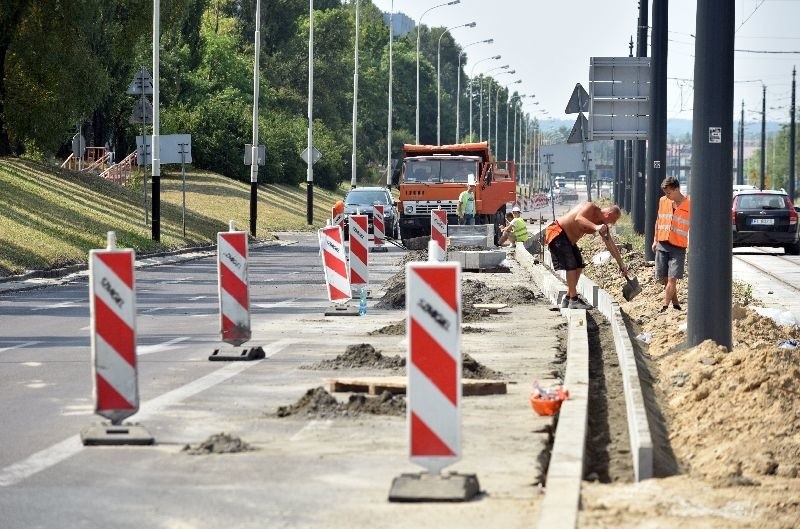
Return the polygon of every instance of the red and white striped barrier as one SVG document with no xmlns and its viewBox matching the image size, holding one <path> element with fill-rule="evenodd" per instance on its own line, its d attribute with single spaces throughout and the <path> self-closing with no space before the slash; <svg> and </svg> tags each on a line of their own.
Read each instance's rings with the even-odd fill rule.
<svg viewBox="0 0 800 529">
<path fill-rule="evenodd" d="M 385 236 L 384 205 L 373 205 L 373 246 L 380 247 L 384 244 Z"/>
<path fill-rule="evenodd" d="M 408 413 L 410 461 L 424 467 L 431 473 L 438 473 L 443 468 L 459 460 L 461 455 L 461 376 L 460 331 L 461 312 L 460 263 L 411 262 L 406 267 L 407 330 L 409 339 L 408 370 Z"/>
<path fill-rule="evenodd" d="M 234 231 L 233 220 L 230 225 L 230 231 L 217 233 L 219 302 L 222 341 L 237 346 L 248 341 L 251 337 L 249 288 L 248 271 L 248 247 L 247 232 Z"/>
<path fill-rule="evenodd" d="M 90 291 L 91 347 L 92 352 L 95 408 L 95 413 L 110 420 L 115 426 L 138 411 L 139 403 L 136 351 L 136 329 L 135 325 L 136 309 L 134 271 L 135 253 L 129 249 L 116 249 L 115 232 L 108 232 L 108 248 L 104 250 L 91 250 L 89 258 Z"/>
<path fill-rule="evenodd" d="M 336 214 L 336 208 L 332 206 L 331 213 L 331 225 L 336 226 L 340 226 L 344 230 L 344 218 L 345 218 L 343 213 Z"/>
<path fill-rule="evenodd" d="M 350 274 L 350 286 L 353 291 L 359 291 L 361 287 L 368 287 L 369 246 L 368 231 L 368 219 L 366 215 L 349 215 L 349 222 Z"/>
<path fill-rule="evenodd" d="M 320 248 L 327 287 L 329 301 L 336 303 L 346 303 L 352 298 L 347 261 L 343 240 L 342 230 L 340 226 L 336 225 L 320 229 L 318 233 Z"/>
<path fill-rule="evenodd" d="M 434 261 L 444 261 L 446 257 L 447 216 L 446 210 L 441 209 L 431 210 L 431 241 L 436 242 L 436 251 L 437 255 L 432 257 Z M 429 245 L 430 250 L 434 245 Z"/>
<path fill-rule="evenodd" d="M 541 209 L 547 207 L 548 203 L 548 196 L 544 193 L 535 193 L 532 198 L 532 205 L 533 209 Z"/>
</svg>

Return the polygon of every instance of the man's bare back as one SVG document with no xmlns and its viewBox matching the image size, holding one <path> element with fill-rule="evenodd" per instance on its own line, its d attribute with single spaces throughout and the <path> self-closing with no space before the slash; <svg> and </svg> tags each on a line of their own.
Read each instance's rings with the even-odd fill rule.
<svg viewBox="0 0 800 529">
<path fill-rule="evenodd" d="M 568 212 L 557 219 L 558 223 L 564 231 L 571 242 L 575 244 L 583 235 L 596 233 L 599 225 L 607 224 L 600 207 L 593 203 L 587 201 L 579 204 L 574 207 Z"/>
</svg>

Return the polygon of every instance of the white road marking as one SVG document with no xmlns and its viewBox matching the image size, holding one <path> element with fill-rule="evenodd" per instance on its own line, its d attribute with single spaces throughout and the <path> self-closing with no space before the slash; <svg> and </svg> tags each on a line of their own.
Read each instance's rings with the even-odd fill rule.
<svg viewBox="0 0 800 529">
<path fill-rule="evenodd" d="M 261 360 L 247 362 L 233 362 L 207 375 L 166 393 L 143 404 L 135 417 L 137 422 L 159 413 L 168 407 L 177 404 L 190 397 L 225 381 L 253 366 L 260 364 Z M 47 469 L 65 460 L 83 450 L 83 446 L 79 435 L 74 435 L 61 442 L 44 449 L 23 460 L 0 469 L 0 487 L 12 486 L 37 473 Z M 269 358 L 297 341 L 293 339 L 283 339 L 263 347 L 265 352 L 265 357 Z"/>
<path fill-rule="evenodd" d="M 314 432 L 328 430 L 332 426 L 333 422 L 330 418 L 323 421 L 315 420 L 311 421 L 297 432 L 290 438 L 290 441 L 297 441 L 309 437 Z"/>
<path fill-rule="evenodd" d="M 211 296 L 201 295 L 199 296 L 192 297 L 187 299 L 190 301 L 194 301 L 202 299 L 205 299 Z"/>
<path fill-rule="evenodd" d="M 30 342 L 25 342 L 14 345 L 13 346 L 0 348 L 0 353 L 16 349 L 20 349 L 24 348 L 41 343 L 41 341 L 28 341 Z"/>
<path fill-rule="evenodd" d="M 67 301 L 65 302 L 57 303 L 49 305 L 39 307 L 35 307 L 30 310 L 34 311 L 49 310 L 51 309 L 64 308 L 76 306 L 77 302 L 75 301 Z"/>
<path fill-rule="evenodd" d="M 137 346 L 137 356 L 139 356 L 161 352 L 177 349 L 177 347 L 173 347 L 175 344 L 190 340 L 190 337 L 180 337 L 158 344 L 146 346 Z"/>
<path fill-rule="evenodd" d="M 152 307 L 154 308 L 145 309 L 140 311 L 140 313 L 144 314 L 149 313 L 160 311 L 160 310 L 164 310 L 164 307 Z"/>
<path fill-rule="evenodd" d="M 299 298 L 293 298 L 279 302 L 269 303 L 254 303 L 253 305 L 260 308 L 273 308 L 287 305 L 296 301 Z"/>
</svg>

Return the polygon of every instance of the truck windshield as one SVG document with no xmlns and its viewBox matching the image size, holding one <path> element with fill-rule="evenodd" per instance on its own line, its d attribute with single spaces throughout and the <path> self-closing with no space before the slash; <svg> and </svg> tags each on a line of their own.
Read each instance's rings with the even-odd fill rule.
<svg viewBox="0 0 800 529">
<path fill-rule="evenodd" d="M 434 183 L 444 182 L 447 183 L 467 183 L 469 173 L 474 176 L 478 174 L 476 161 L 472 160 L 458 159 L 408 159 L 405 166 L 404 181 L 409 182 Z"/>
</svg>

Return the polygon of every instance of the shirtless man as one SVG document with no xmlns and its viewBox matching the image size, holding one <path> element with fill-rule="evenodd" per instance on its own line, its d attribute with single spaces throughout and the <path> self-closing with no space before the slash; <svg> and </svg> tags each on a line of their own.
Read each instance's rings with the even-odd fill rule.
<svg viewBox="0 0 800 529">
<path fill-rule="evenodd" d="M 577 245 L 578 240 L 584 235 L 597 233 L 602 237 L 608 249 L 616 259 L 619 255 L 618 249 L 609 234 L 609 224 L 613 225 L 619 218 L 621 214 L 620 208 L 615 205 L 602 208 L 591 202 L 582 202 L 560 217 L 546 228 L 545 241 L 550 249 L 554 270 L 566 270 L 567 293 L 561 303 L 561 308 L 590 309 L 594 307 L 579 300 L 576 288 L 580 275 L 585 267 L 580 250 Z M 627 269 L 621 269 L 622 275 L 627 276 Z"/>
</svg>

